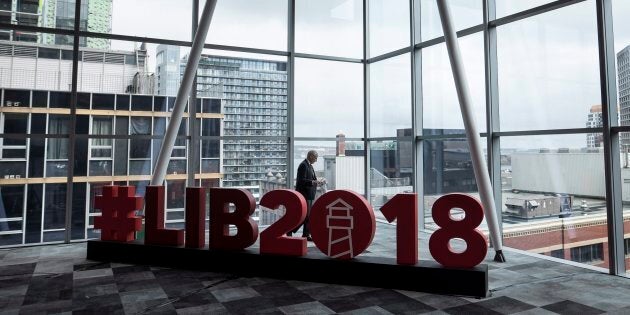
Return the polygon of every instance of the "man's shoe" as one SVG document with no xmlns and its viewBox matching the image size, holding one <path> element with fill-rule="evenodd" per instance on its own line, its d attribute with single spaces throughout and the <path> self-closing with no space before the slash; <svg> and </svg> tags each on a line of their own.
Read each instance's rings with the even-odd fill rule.
<svg viewBox="0 0 630 315">
<path fill-rule="evenodd" d="M 313 240 L 311 236 L 307 236 L 306 238 L 308 242 L 309 241 L 312 242 Z"/>
<path fill-rule="evenodd" d="M 287 235 L 288 237 L 292 237 L 293 232 L 292 234 L 292 232 L 288 232 Z"/>
</svg>

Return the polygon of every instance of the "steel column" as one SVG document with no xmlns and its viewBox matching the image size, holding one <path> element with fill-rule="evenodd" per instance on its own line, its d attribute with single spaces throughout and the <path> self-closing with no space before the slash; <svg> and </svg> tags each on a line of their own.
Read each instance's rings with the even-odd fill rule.
<svg viewBox="0 0 630 315">
<path fill-rule="evenodd" d="M 505 261 L 502 251 L 502 243 L 496 215 L 496 209 L 489 175 L 482 151 L 479 137 L 472 110 L 472 103 L 460 51 L 451 16 L 450 10 L 445 0 L 437 0 L 437 3 L 446 44 L 459 101 L 470 151 L 476 180 L 479 191 L 481 201 L 484 206 L 486 219 L 493 244 L 496 253 L 495 257 L 495 261 Z"/>
<path fill-rule="evenodd" d="M 180 87 L 179 87 L 175 103 L 158 157 L 154 170 L 151 185 L 154 186 L 163 185 L 172 151 L 184 111 L 193 83 L 204 45 L 216 4 L 217 0 L 208 0 L 204 7 L 197 31 L 194 38 Z"/>
</svg>

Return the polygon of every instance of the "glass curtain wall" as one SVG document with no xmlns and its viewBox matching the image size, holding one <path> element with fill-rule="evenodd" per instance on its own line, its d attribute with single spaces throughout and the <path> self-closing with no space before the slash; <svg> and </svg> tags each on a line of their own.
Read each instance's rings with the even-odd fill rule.
<svg viewBox="0 0 630 315">
<path fill-rule="evenodd" d="M 410 191 L 420 193 L 423 229 L 432 230 L 430 204 L 442 194 L 457 191 L 475 194 L 477 190 L 435 0 L 263 0 L 259 1 L 219 1 L 208 36 L 201 63 L 171 159 L 166 182 L 167 224 L 181 227 L 183 216 L 182 193 L 187 185 L 246 187 L 257 197 L 272 189 L 294 187 L 295 170 L 309 150 L 317 150 L 320 157 L 315 172 L 328 183 L 319 190 L 351 189 L 365 195 L 376 211 L 396 193 Z M 630 59 L 626 0 L 551 1 L 449 0 L 473 99 L 474 112 L 494 186 L 504 245 L 609 270 L 622 275 L 628 267 L 629 219 L 626 209 L 629 125 L 628 95 Z M 188 54 L 204 0 L 163 0 L 159 6 L 148 0 L 81 0 L 57 0 L 36 5 L 23 1 L 8 1 L 0 10 L 6 21 L 0 35 L 0 246 L 81 240 L 99 236 L 93 229 L 93 197 L 107 184 L 133 184 L 142 195 L 151 175 Z M 277 219 L 260 211 L 255 215 L 263 226 Z M 143 12 L 142 24 L 137 21 L 137 12 Z"/>
</svg>

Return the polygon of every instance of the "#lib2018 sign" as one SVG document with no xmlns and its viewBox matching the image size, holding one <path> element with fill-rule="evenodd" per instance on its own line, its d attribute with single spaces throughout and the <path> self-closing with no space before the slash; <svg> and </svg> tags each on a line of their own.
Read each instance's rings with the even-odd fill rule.
<svg viewBox="0 0 630 315">
<path fill-rule="evenodd" d="M 260 254 L 269 254 L 291 256 L 304 256 L 307 252 L 307 240 L 303 237 L 292 237 L 285 235 L 299 226 L 307 216 L 307 206 L 304 197 L 296 191 L 283 189 L 269 192 L 260 199 L 260 205 L 273 211 L 283 206 L 286 214 L 259 234 L 258 225 L 251 218 L 256 206 L 254 198 L 247 190 L 231 188 L 211 188 L 209 196 L 209 249 L 237 251 L 250 247 L 260 238 Z M 94 227 L 101 230 L 101 241 L 131 242 L 135 240 L 135 232 L 142 230 L 142 217 L 136 215 L 136 210 L 141 210 L 144 204 L 145 235 L 144 244 L 205 249 L 206 189 L 198 187 L 186 188 L 185 230 L 164 228 L 164 186 L 147 186 L 144 199 L 135 195 L 135 186 L 104 186 L 102 195 L 95 196 L 94 207 L 101 210 L 102 215 L 94 218 Z M 310 214 L 309 224 L 313 242 L 320 251 L 333 259 L 348 260 L 358 256 L 368 248 L 375 235 L 376 223 L 373 209 L 363 196 L 348 190 L 333 190 L 324 194 L 313 203 Z M 449 194 L 439 198 L 432 207 L 432 218 L 439 227 L 429 238 L 429 250 L 435 261 L 447 268 L 472 268 L 481 263 L 485 257 L 488 249 L 487 238 L 478 228 L 483 219 L 483 208 L 475 198 L 464 194 Z M 396 221 L 396 237 L 397 265 L 415 265 L 418 261 L 418 211 L 416 194 L 397 194 L 379 209 L 390 223 Z M 449 244 L 452 239 L 461 239 L 467 243 L 464 251 L 455 251 Z M 465 215 L 460 221 L 449 214 L 453 208 L 462 209 Z M 230 236 L 230 226 L 235 227 L 236 233 Z"/>
</svg>

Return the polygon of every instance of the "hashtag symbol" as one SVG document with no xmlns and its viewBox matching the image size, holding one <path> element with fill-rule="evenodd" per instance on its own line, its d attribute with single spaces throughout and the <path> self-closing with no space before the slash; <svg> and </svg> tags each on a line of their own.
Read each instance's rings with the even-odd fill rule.
<svg viewBox="0 0 630 315">
<path fill-rule="evenodd" d="M 94 218 L 94 227 L 101 230 L 101 240 L 106 241 L 110 241 L 127 242 L 135 240 L 135 231 L 140 231 L 142 227 L 142 218 L 135 215 L 135 211 L 142 209 L 143 202 L 143 198 L 135 196 L 135 186 L 115 186 L 107 186 L 103 187 L 103 194 L 95 197 L 94 204 L 94 208 L 101 210 L 102 215 Z"/>
</svg>

